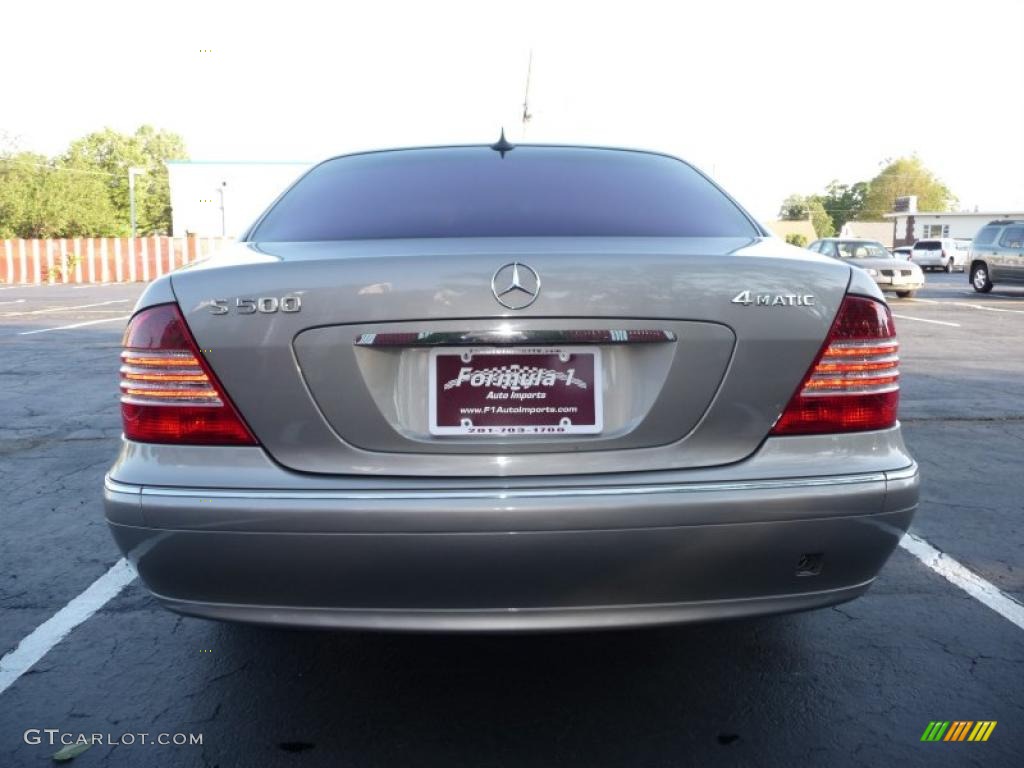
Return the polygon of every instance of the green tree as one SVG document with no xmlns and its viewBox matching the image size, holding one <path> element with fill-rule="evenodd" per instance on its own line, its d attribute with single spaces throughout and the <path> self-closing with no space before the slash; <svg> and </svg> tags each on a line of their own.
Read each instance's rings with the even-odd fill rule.
<svg viewBox="0 0 1024 768">
<path fill-rule="evenodd" d="M 826 186 L 825 194 L 817 196 L 825 210 L 831 218 L 836 232 L 841 231 L 843 226 L 849 221 L 860 218 L 868 188 L 868 182 L 857 182 L 851 185 L 843 184 L 836 179 Z"/>
<path fill-rule="evenodd" d="M 958 200 L 952 193 L 916 156 L 883 161 L 885 165 L 882 171 L 868 183 L 862 207 L 857 218 L 861 220 L 882 220 L 885 213 L 891 213 L 896 198 L 915 194 L 918 199 L 918 210 L 940 212 L 949 210 Z"/>
<path fill-rule="evenodd" d="M 829 214 L 825 209 L 819 196 L 803 196 L 794 194 L 787 197 L 783 202 L 779 215 L 781 220 L 805 220 L 810 219 L 818 237 L 831 237 L 835 232 L 833 221 Z"/>
<path fill-rule="evenodd" d="M 785 236 L 785 242 L 800 247 L 805 247 L 808 242 L 806 237 L 800 233 L 792 233 Z"/>
<path fill-rule="evenodd" d="M 130 208 L 128 186 L 128 168 L 133 167 L 145 168 L 147 174 L 136 177 L 135 191 L 137 231 L 141 234 L 169 234 L 171 227 L 170 196 L 166 160 L 188 159 L 183 139 L 176 134 L 143 125 L 130 135 L 105 128 L 73 142 L 61 160 L 69 167 L 81 170 L 101 171 L 110 174 L 107 178 L 108 196 L 125 232 L 130 228 Z"/>
<path fill-rule="evenodd" d="M 107 194 L 107 175 L 82 172 L 48 160 L 45 156 L 27 152 L 0 155 L 0 237 L 40 238 L 114 235 L 120 233 L 117 216 Z"/>
</svg>

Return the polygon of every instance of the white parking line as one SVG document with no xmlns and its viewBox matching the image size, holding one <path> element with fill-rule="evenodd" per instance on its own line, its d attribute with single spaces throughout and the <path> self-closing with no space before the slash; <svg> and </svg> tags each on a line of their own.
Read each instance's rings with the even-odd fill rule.
<svg viewBox="0 0 1024 768">
<path fill-rule="evenodd" d="M 982 294 L 976 291 L 959 291 L 958 294 L 959 295 L 976 300 L 983 297 L 994 303 L 1003 303 L 1018 304 L 1024 295 L 1018 293 L 996 293 Z"/>
<path fill-rule="evenodd" d="M 1020 629 L 1024 629 L 1024 606 L 990 582 L 981 577 L 919 537 L 907 532 L 900 541 L 900 547 L 909 552 L 929 568 L 1014 624 Z"/>
<path fill-rule="evenodd" d="M 925 299 L 912 297 L 904 299 L 904 301 L 933 304 L 937 304 L 942 303 L 937 300 Z"/>
<path fill-rule="evenodd" d="M 964 302 L 947 302 L 953 306 L 966 307 L 986 311 L 999 312 L 1003 312 L 1019 314 L 1024 314 L 1024 310 L 1008 309 L 983 305 Z"/>
<path fill-rule="evenodd" d="M 103 323 L 122 320 L 128 320 L 132 315 L 126 315 L 110 318 L 106 318 L 78 323 L 56 327 L 19 332 L 17 335 L 30 335 L 54 331 L 73 329 Z"/>
<path fill-rule="evenodd" d="M 91 584 L 88 588 L 22 640 L 18 646 L 0 659 L 0 694 L 4 691 L 41 659 L 76 627 L 88 619 L 135 579 L 137 574 L 134 568 L 125 558 L 121 558 L 104 574 Z"/>
<path fill-rule="evenodd" d="M 23 303 L 27 300 L 23 299 L 16 299 L 18 300 L 14 300 L 0 301 L 0 305 L 7 304 L 14 304 Z"/>
<path fill-rule="evenodd" d="M 917 321 L 922 322 L 954 327 L 962 327 L 959 323 L 944 321 L 933 320 L 893 313 L 893 317 L 905 320 Z"/>
<path fill-rule="evenodd" d="M 119 300 L 113 300 L 83 305 L 55 307 L 37 310 L 17 312 L 8 312 L 3 314 L 3 317 L 11 317 L 33 315 L 56 312 L 90 308 L 92 307 L 105 306 L 113 304 L 128 303 L 131 299 L 123 299 Z"/>
</svg>

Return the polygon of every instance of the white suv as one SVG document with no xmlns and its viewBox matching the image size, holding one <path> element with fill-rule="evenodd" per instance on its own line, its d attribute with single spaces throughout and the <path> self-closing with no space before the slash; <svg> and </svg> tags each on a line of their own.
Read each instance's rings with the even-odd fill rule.
<svg viewBox="0 0 1024 768">
<path fill-rule="evenodd" d="M 911 253 L 910 260 L 925 270 L 941 268 L 949 274 L 956 269 L 965 271 L 969 256 L 970 240 L 961 240 L 950 238 L 919 239 L 915 244 Z"/>
</svg>

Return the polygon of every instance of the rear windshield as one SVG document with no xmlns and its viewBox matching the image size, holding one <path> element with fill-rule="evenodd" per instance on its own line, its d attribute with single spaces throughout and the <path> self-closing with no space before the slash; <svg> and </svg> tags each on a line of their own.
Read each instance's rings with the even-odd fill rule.
<svg viewBox="0 0 1024 768">
<path fill-rule="evenodd" d="M 941 243 L 937 241 L 921 241 L 915 244 L 914 248 L 920 250 L 941 250 Z"/>
<path fill-rule="evenodd" d="M 329 160 L 313 168 L 276 202 L 247 239 L 259 241 L 321 241 L 393 238 L 546 236 L 660 236 L 681 237 L 756 236 L 760 234 L 738 206 L 693 168 L 667 156 L 638 152 L 579 148 L 521 146 L 502 154 L 487 147 L 403 150 L 346 156 Z"/>
</svg>

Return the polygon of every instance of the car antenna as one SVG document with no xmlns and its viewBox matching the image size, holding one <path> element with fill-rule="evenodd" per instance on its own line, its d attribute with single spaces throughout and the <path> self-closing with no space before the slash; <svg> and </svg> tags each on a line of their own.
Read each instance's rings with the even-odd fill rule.
<svg viewBox="0 0 1024 768">
<path fill-rule="evenodd" d="M 494 144 L 490 146 L 491 149 L 500 153 L 502 158 L 504 158 L 505 154 L 516 147 L 508 141 L 505 136 L 503 126 L 499 140 Z"/>
</svg>

